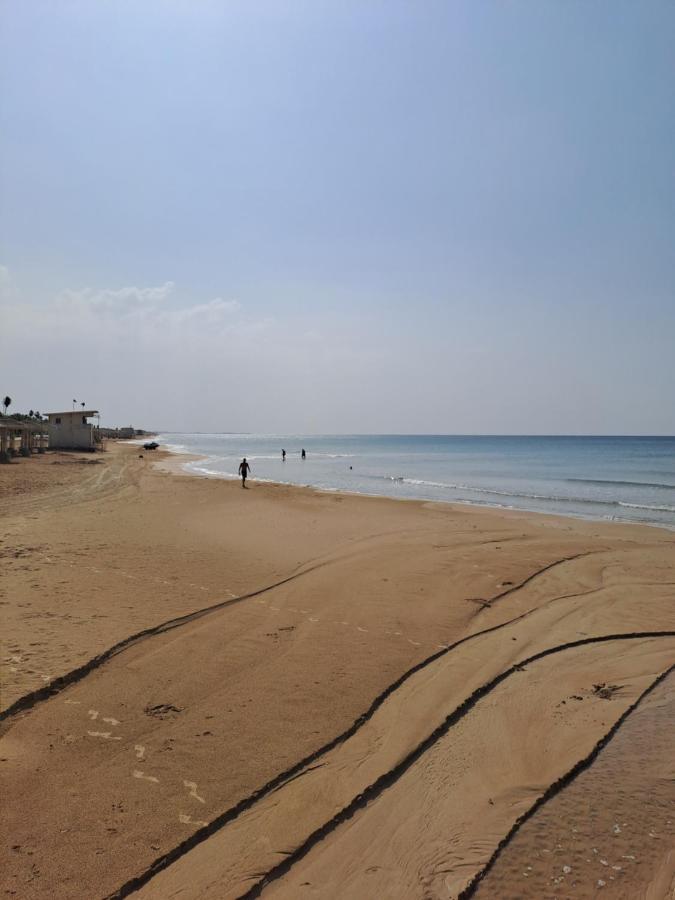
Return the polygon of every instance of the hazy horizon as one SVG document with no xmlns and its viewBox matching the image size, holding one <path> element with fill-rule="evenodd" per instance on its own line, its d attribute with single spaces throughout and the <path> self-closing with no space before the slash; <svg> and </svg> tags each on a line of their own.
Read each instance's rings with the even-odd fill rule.
<svg viewBox="0 0 675 900">
<path fill-rule="evenodd" d="M 185 431 L 172 429 L 154 428 L 153 433 L 159 434 L 182 435 L 254 435 L 259 437 L 294 436 L 325 437 L 347 437 L 351 436 L 368 437 L 458 437 L 500 437 L 529 438 L 534 437 L 549 438 L 573 438 L 577 437 L 600 438 L 659 438 L 672 439 L 675 434 L 620 434 L 566 433 L 562 434 L 544 433 L 495 433 L 485 432 L 469 433 L 447 432 L 263 432 L 241 431 Z"/>
<path fill-rule="evenodd" d="M 281 2 L 262 4 L 146 0 L 143 4 L 0 0 L 0 326 L 1 392 L 12 397 L 10 412 L 68 410 L 74 397 L 101 411 L 101 423 L 167 431 L 234 433 L 670 436 L 675 433 L 675 171 L 675 6 L 664 2 L 587 4 L 400 2 Z"/>
</svg>

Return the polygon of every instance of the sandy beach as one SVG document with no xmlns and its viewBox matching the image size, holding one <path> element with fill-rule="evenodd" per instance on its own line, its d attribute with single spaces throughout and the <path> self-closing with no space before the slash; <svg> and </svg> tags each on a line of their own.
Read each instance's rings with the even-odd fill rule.
<svg viewBox="0 0 675 900">
<path fill-rule="evenodd" d="M 0 763 L 3 784 L 2 881 L 4 896 L 22 898 L 289 898 L 529 898 L 564 897 L 669 898 L 675 890 L 675 533 L 663 529 L 422 502 L 379 499 L 252 482 L 245 492 L 237 482 L 185 476 L 171 457 L 112 441 L 101 455 L 52 453 L 0 467 L 2 672 Z"/>
</svg>

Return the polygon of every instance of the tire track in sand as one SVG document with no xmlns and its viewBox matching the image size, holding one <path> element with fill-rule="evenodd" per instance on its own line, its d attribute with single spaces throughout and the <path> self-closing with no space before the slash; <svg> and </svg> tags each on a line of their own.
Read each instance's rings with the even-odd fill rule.
<svg viewBox="0 0 675 900">
<path fill-rule="evenodd" d="M 355 720 L 350 727 L 327 743 L 279 774 L 231 808 L 226 810 L 167 853 L 155 860 L 146 871 L 123 885 L 119 892 L 110 895 L 111 900 L 128 896 L 170 865 L 252 807 L 268 794 L 277 790 L 289 780 L 299 777 L 315 762 L 351 737 L 371 719 L 386 700 L 409 679 L 431 664 L 465 644 L 502 629 L 531 615 L 560 600 L 568 599 L 588 593 L 584 591 L 554 597 L 508 620 L 470 634 L 442 648 L 411 667 L 379 694 L 364 713 Z M 514 592 L 556 566 L 571 561 L 568 556 L 537 569 L 520 584 L 497 596 Z M 603 548 L 574 556 L 584 556 L 609 552 Z"/>
<path fill-rule="evenodd" d="M 58 694 L 66 688 L 76 683 L 117 655 L 135 644 L 189 623 L 209 614 L 249 599 L 257 597 L 328 565 L 335 560 L 324 560 L 291 575 L 273 584 L 249 593 L 222 601 L 140 631 L 120 641 L 75 669 L 56 678 L 43 686 L 20 697 L 8 707 L 0 712 L 0 724 Z M 538 569 L 518 584 L 498 594 L 485 603 L 488 608 L 495 601 L 522 588 L 540 575 L 563 563 L 582 557 L 607 552 L 606 547 L 559 559 Z M 461 641 L 443 648 L 421 662 L 418 667 L 426 665 L 458 645 Z M 396 687 L 418 669 L 417 665 L 404 674 L 399 681 L 394 683 Z M 504 623 L 497 628 L 510 623 Z"/>
<path fill-rule="evenodd" d="M 473 897 L 480 883 L 492 868 L 500 855 L 506 849 L 522 826 L 546 803 L 559 793 L 595 761 L 597 757 L 612 739 L 629 717 L 640 705 L 675 669 L 675 663 L 658 676 L 624 712 L 602 738 L 596 743 L 591 752 L 551 785 L 547 789 L 532 805 L 525 813 L 518 817 L 509 831 L 499 843 L 485 866 L 475 875 L 467 886 L 458 896 L 458 900 L 468 900 Z"/>
<path fill-rule="evenodd" d="M 292 867 L 341 825 L 350 819 L 391 787 L 441 738 L 460 721 L 486 696 L 505 680 L 540 659 L 586 645 L 628 640 L 635 640 L 664 637 L 675 637 L 675 631 L 604 635 L 566 643 L 542 651 L 516 663 L 476 690 L 445 719 L 436 729 L 393 768 L 384 773 L 335 815 L 308 836 L 304 842 L 288 854 L 276 865 L 265 873 L 249 889 L 239 896 L 238 900 L 252 900 L 261 896 L 266 887 L 289 872 Z M 595 745 L 591 751 L 549 787 L 516 822 L 484 868 L 458 896 L 457 900 L 468 900 L 479 882 L 501 850 L 521 825 L 543 804 L 588 767 L 630 714 L 649 693 L 675 669 L 673 664 L 656 678 Z M 116 900 L 129 894 L 110 895 L 106 900 Z"/>
<path fill-rule="evenodd" d="M 138 632 L 125 638 L 70 672 L 56 678 L 48 684 L 20 697 L 8 707 L 0 712 L 0 723 L 6 722 L 19 713 L 27 710 L 45 701 L 58 694 L 66 688 L 76 683 L 120 653 L 142 641 L 162 634 L 197 620 L 211 613 L 261 595 L 289 583 L 322 567 L 328 563 L 322 563 L 293 574 L 275 583 L 248 593 L 234 597 L 169 620 Z"/>
<path fill-rule="evenodd" d="M 126 897 L 199 844 L 224 827 L 268 794 L 283 786 L 285 782 L 299 776 L 305 768 L 348 739 L 369 721 L 386 700 L 411 677 L 444 656 L 468 642 L 506 627 L 525 618 L 558 600 L 571 598 L 577 594 L 566 594 L 551 599 L 508 620 L 470 634 L 449 645 L 444 645 L 438 650 L 410 668 L 375 697 L 368 709 L 355 720 L 349 728 L 263 785 L 250 795 L 219 815 L 153 863 L 145 872 L 126 883 L 117 893 L 111 894 L 109 898 Z M 580 557 L 608 552 L 606 547 L 593 551 L 589 551 L 569 557 L 564 557 L 537 569 L 522 582 L 496 596 L 500 597 L 513 593 L 554 567 Z M 305 572 L 309 572 L 327 565 L 330 561 L 317 564 Z M 207 608 L 206 612 L 221 606 Z M 120 892 L 128 888 L 128 893 Z"/>
</svg>

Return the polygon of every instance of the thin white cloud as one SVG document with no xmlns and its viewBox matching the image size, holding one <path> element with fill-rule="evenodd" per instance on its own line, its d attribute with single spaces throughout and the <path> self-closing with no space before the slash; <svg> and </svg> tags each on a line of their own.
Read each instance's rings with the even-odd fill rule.
<svg viewBox="0 0 675 900">
<path fill-rule="evenodd" d="M 249 333 L 267 329 L 270 323 L 268 319 L 256 320 L 241 317 L 242 306 L 238 300 L 219 297 L 200 303 L 190 303 L 180 296 L 173 281 L 168 280 L 157 286 L 141 287 L 65 289 L 48 302 L 34 303 L 17 294 L 7 303 L 3 315 L 5 329 L 20 339 L 30 337 L 34 343 L 41 335 L 50 345 L 59 340 L 94 340 L 98 343 L 114 340 L 166 349 L 178 340 L 196 340 L 205 346 L 228 335 L 243 338 Z M 7 268 L 2 266 L 4 279 L 9 277 Z"/>
<path fill-rule="evenodd" d="M 173 291 L 175 286 L 173 281 L 166 281 L 161 286 L 141 288 L 134 286 L 123 287 L 119 289 L 109 289 L 95 290 L 87 288 L 78 291 L 69 289 L 65 290 L 58 296 L 57 301 L 61 308 L 73 308 L 81 311 L 86 310 L 96 313 L 110 313 L 114 315 L 122 315 L 139 310 L 151 308 L 163 304 Z"/>
<path fill-rule="evenodd" d="M 12 281 L 15 297 L 3 306 L 1 337 L 10 349 L 4 360 L 9 371 L 21 372 L 21 390 L 10 385 L 9 392 L 35 408 L 62 407 L 64 400 L 84 393 L 113 422 L 134 422 L 144 425 L 175 423 L 200 428 L 218 418 L 220 428 L 246 419 L 249 400 L 261 420 L 278 423 L 288 415 L 279 406 L 284 396 L 304 414 L 336 392 L 339 404 L 372 381 L 372 348 L 364 347 L 350 331 L 321 334 L 321 329 L 294 326 L 293 320 L 247 314 L 240 301 L 219 296 L 202 302 L 189 302 L 184 293 L 168 281 L 158 286 L 64 291 L 52 298 L 27 298 Z M 33 365 L 26 370 L 21 365 L 26 345 L 31 347 Z"/>
<path fill-rule="evenodd" d="M 241 310 L 241 304 L 236 300 L 225 300 L 220 297 L 205 303 L 183 308 L 166 313 L 166 317 L 177 323 L 182 323 L 199 320 L 206 323 L 217 323 Z"/>
</svg>

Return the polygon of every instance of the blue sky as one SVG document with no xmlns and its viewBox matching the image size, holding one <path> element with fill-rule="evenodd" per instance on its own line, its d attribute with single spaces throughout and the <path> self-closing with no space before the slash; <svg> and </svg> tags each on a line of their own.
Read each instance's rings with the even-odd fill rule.
<svg viewBox="0 0 675 900">
<path fill-rule="evenodd" d="M 13 2 L 0 1 L 0 249 L 2 385 L 18 408 L 67 408 L 74 396 L 101 410 L 103 422 L 187 430 L 360 432 L 559 433 L 675 433 L 675 7 L 669 2 L 495 2 L 193 2 Z"/>
</svg>

